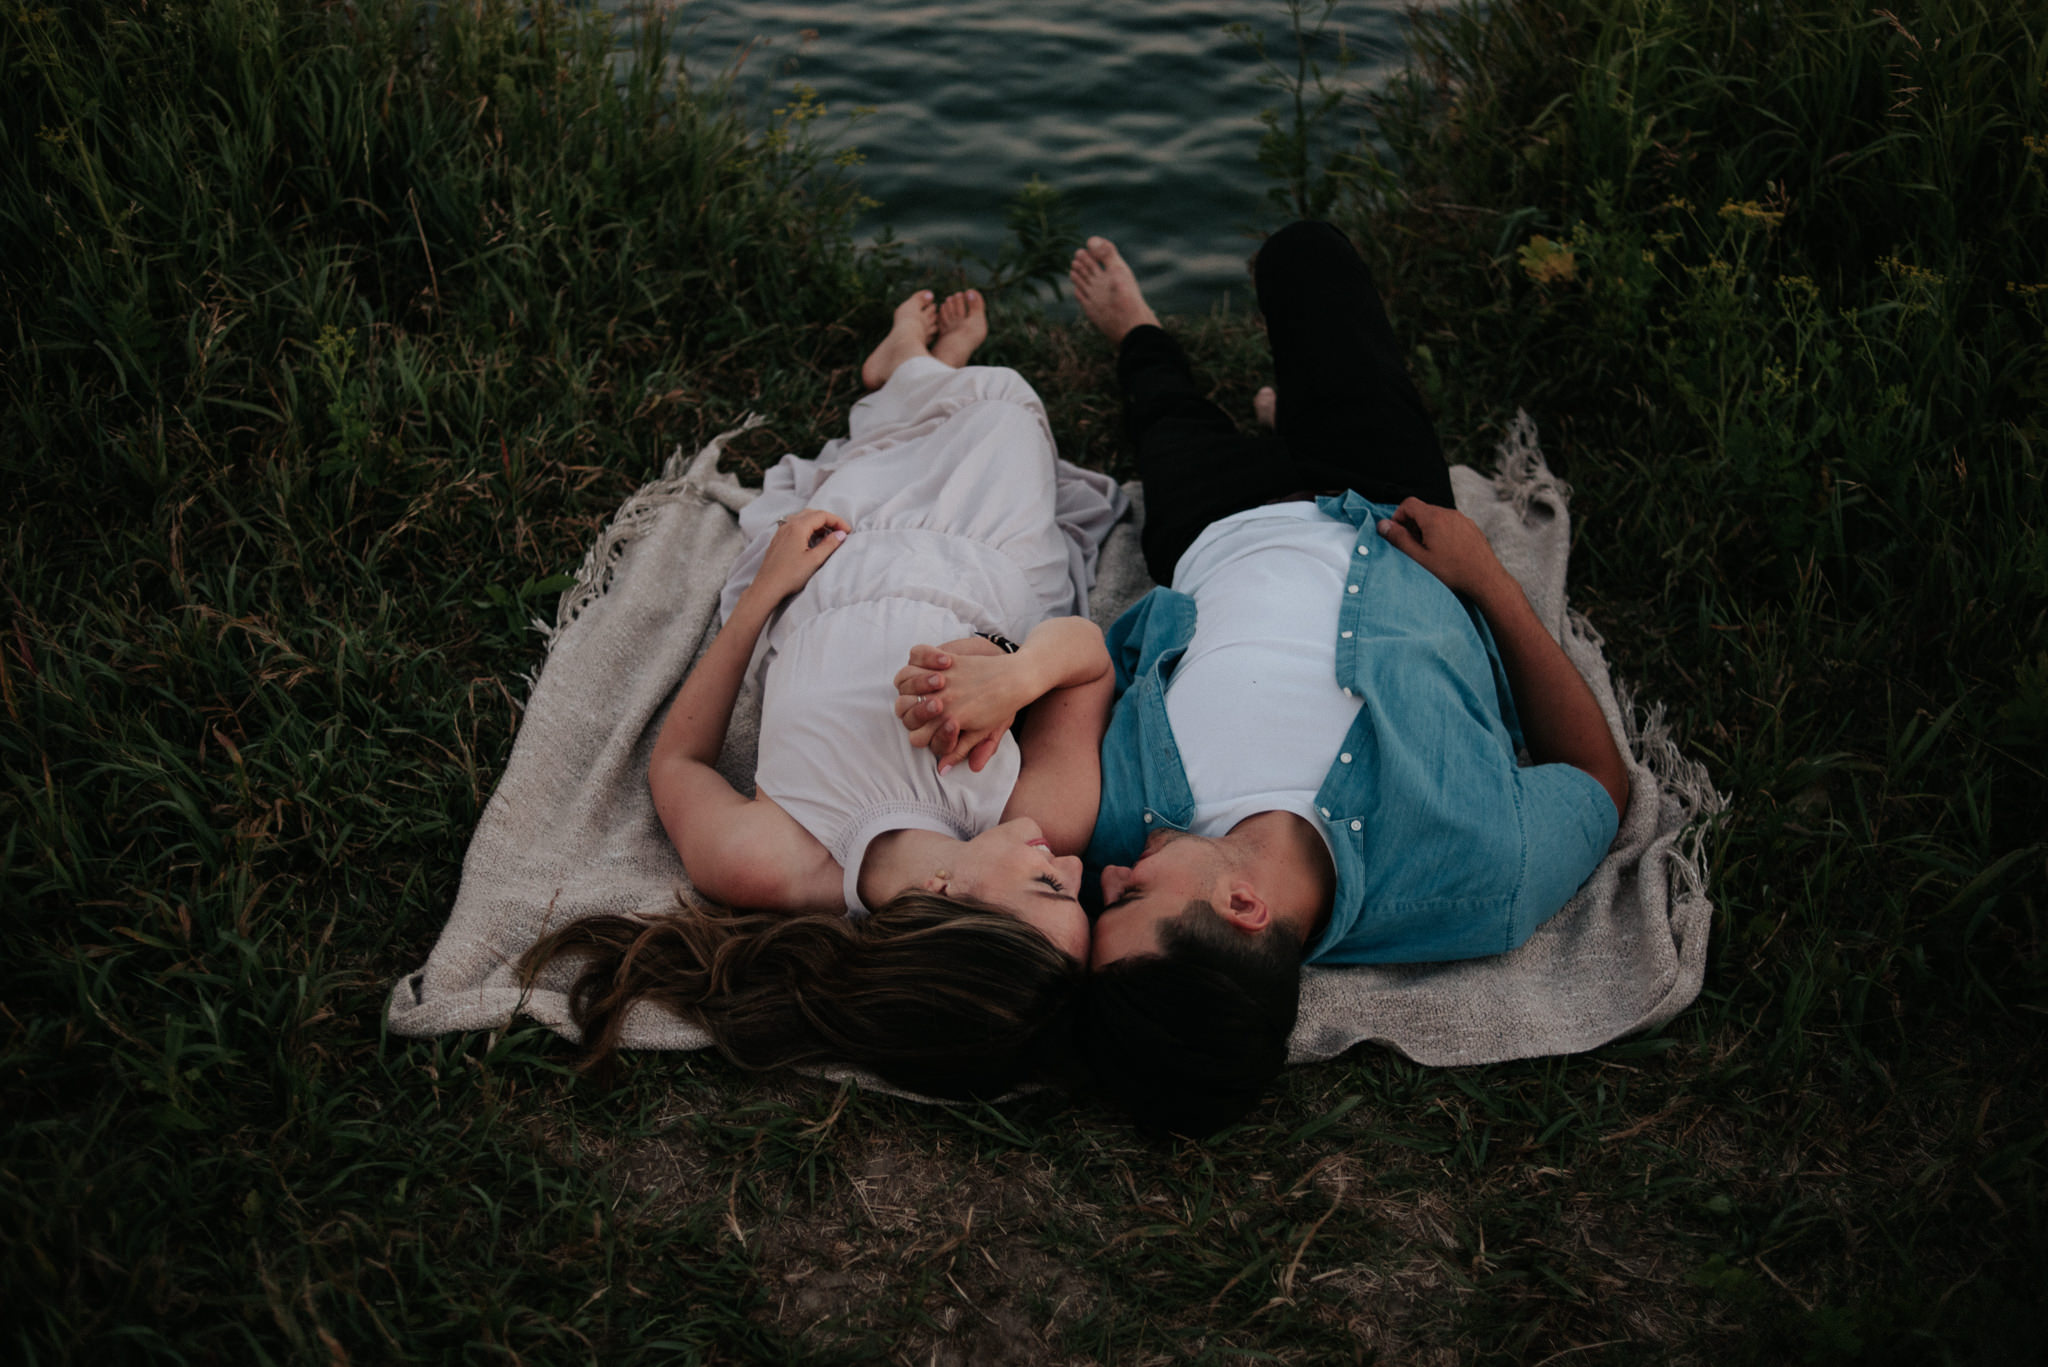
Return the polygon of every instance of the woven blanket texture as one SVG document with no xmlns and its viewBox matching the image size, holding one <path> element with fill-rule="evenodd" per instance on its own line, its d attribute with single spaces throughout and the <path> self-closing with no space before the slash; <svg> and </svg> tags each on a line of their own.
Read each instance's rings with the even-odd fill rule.
<svg viewBox="0 0 2048 1367">
<path fill-rule="evenodd" d="M 630 497 L 592 545 L 576 584 L 564 594 L 508 763 L 473 836 L 450 918 L 425 965 L 393 985 L 387 1022 L 401 1036 L 504 1027 L 520 1012 L 576 1039 L 565 996 L 573 970 L 558 964 L 523 992 L 513 966 L 542 933 L 585 915 L 657 912 L 695 895 L 653 809 L 644 774 L 665 704 L 716 629 L 719 592 L 742 547 L 737 512 L 758 494 L 716 468 L 726 433 L 689 459 L 679 449 L 656 479 Z M 1461 465 L 1451 470 L 1457 507 L 1475 520 L 1592 689 L 1629 764 L 1632 796 L 1613 848 L 1571 902 L 1513 953 L 1451 964 L 1307 968 L 1291 1061 L 1322 1060 L 1369 1040 L 1426 1065 L 1474 1064 L 1585 1050 L 1668 1021 L 1699 992 L 1711 918 L 1702 848 L 1706 819 L 1724 805 L 1702 766 L 1679 755 L 1657 706 L 1642 712 L 1612 683 L 1600 635 L 1565 602 L 1569 491 L 1547 471 L 1528 418 L 1520 416 L 1499 448 L 1498 473 L 1489 478 Z M 1134 508 L 1103 543 L 1090 610 L 1104 627 L 1151 586 L 1138 545 L 1141 494 L 1128 485 Z M 710 1044 L 703 1031 L 656 1007 L 633 1011 L 623 1033 L 629 1047 L 691 1049 Z M 741 791 L 751 793 L 759 698 L 743 692 L 718 766 Z"/>
</svg>

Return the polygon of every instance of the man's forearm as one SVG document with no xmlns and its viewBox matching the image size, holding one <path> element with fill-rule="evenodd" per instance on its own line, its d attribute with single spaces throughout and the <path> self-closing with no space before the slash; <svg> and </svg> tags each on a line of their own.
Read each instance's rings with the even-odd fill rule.
<svg viewBox="0 0 2048 1367">
<path fill-rule="evenodd" d="M 1100 629 L 1083 617 L 1062 617 L 1045 620 L 1032 629 L 1014 660 L 1022 669 L 1030 696 L 1020 700 L 1020 707 L 1059 689 L 1068 688 L 1093 681 L 1110 670 L 1110 661 Z"/>
<path fill-rule="evenodd" d="M 1537 763 L 1566 763 L 1583 770 L 1603 785 L 1620 813 L 1626 813 L 1629 791 L 1627 770 L 1601 710 L 1581 675 L 1539 620 L 1518 583 L 1503 570 L 1472 594 L 1472 599 L 1491 629 L 1517 706 L 1529 754 Z"/>
</svg>

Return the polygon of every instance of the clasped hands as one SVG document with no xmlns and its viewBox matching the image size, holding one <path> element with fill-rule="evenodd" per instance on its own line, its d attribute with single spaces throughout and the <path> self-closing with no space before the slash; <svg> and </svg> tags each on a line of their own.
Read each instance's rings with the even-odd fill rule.
<svg viewBox="0 0 2048 1367">
<path fill-rule="evenodd" d="M 977 774 L 985 767 L 1019 711 L 1039 695 L 1022 659 L 979 637 L 968 637 L 938 646 L 919 644 L 911 650 L 908 663 L 895 674 L 897 716 L 909 730 L 912 745 L 932 751 L 942 775 L 963 760 Z"/>
</svg>

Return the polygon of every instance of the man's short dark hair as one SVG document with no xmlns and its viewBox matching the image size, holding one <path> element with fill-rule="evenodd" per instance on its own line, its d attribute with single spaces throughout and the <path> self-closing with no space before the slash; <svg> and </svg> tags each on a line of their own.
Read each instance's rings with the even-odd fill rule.
<svg viewBox="0 0 2048 1367">
<path fill-rule="evenodd" d="M 1178 916 L 1159 925 L 1160 953 L 1127 957 L 1097 969 L 1088 979 L 1082 1032 L 1096 1084 L 1147 1132 L 1204 1137 L 1245 1115 L 1283 1066 L 1298 1011 L 1301 943 L 1290 929 L 1276 924 L 1250 935 L 1220 916 L 1208 901 L 1192 900 Z"/>
</svg>

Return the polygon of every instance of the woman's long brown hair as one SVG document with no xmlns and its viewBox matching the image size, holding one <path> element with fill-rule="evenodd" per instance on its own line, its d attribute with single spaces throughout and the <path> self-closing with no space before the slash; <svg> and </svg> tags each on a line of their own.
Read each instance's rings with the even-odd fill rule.
<svg viewBox="0 0 2048 1367">
<path fill-rule="evenodd" d="M 726 1058 L 751 1070 L 825 1061 L 857 1064 L 910 1091 L 959 1099 L 1002 1094 L 1030 1074 L 1062 1027 L 1084 971 L 1033 927 L 989 906 L 912 890 L 857 920 L 838 915 L 682 909 L 646 919 L 602 915 L 577 921 L 540 940 L 521 960 L 521 978 L 528 986 L 559 956 L 584 960 L 568 995 L 572 1016 L 583 1032 L 586 1069 L 604 1066 L 616 1051 L 629 1010 L 640 1001 L 662 1006 L 703 1027 Z"/>
</svg>

